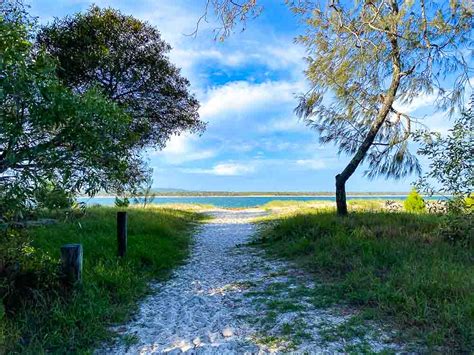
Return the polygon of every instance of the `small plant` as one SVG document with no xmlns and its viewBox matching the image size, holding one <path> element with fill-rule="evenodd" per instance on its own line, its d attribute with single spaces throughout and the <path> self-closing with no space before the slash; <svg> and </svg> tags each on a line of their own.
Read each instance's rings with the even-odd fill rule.
<svg viewBox="0 0 474 355">
<path fill-rule="evenodd" d="M 151 176 L 149 176 L 149 177 L 145 179 L 142 185 L 139 190 L 135 195 L 133 200 L 135 204 L 142 204 L 144 208 L 145 207 L 153 202 L 156 196 L 156 195 L 152 190 L 153 180 Z"/>
<path fill-rule="evenodd" d="M 127 208 L 130 204 L 129 198 L 125 197 L 122 198 L 116 197 L 114 203 L 116 207 L 121 208 Z"/>
<path fill-rule="evenodd" d="M 473 217 L 472 213 L 447 213 L 443 218 L 438 230 L 438 234 L 445 240 L 453 244 L 457 244 L 461 245 L 465 247 L 472 247 L 474 244 L 474 226 Z"/>
<path fill-rule="evenodd" d="M 412 190 L 405 201 L 404 202 L 404 208 L 407 212 L 422 213 L 426 211 L 426 208 L 425 203 L 423 199 L 416 189 L 412 189 Z"/>
<path fill-rule="evenodd" d="M 474 193 L 472 193 L 467 196 L 464 201 L 466 210 L 472 212 L 474 212 Z"/>
</svg>

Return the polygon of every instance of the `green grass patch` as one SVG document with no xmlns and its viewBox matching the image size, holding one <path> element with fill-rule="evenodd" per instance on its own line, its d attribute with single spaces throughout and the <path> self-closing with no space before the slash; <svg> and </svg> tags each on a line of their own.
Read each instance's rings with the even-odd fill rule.
<svg viewBox="0 0 474 355">
<path fill-rule="evenodd" d="M 83 284 L 74 291 L 65 291 L 52 275 L 50 285 L 41 285 L 36 289 L 29 290 L 28 297 L 18 299 L 18 304 L 4 317 L 0 331 L 4 340 L 3 351 L 8 352 L 45 353 L 80 353 L 89 352 L 103 341 L 111 338 L 113 334 L 107 329 L 110 325 L 126 321 L 136 308 L 137 300 L 147 293 L 149 280 L 167 278 L 171 269 L 182 263 L 187 255 L 193 223 L 201 219 L 201 215 L 189 211 L 157 208 L 130 208 L 128 214 L 128 253 L 124 259 L 117 258 L 116 225 L 116 215 L 117 209 L 104 207 L 88 208 L 86 216 L 76 221 L 34 228 L 30 232 L 35 253 L 44 255 L 49 262 L 58 267 L 60 246 L 67 243 L 79 243 L 83 245 L 84 259 Z M 135 339 L 125 339 L 125 343 L 132 343 Z"/>
<path fill-rule="evenodd" d="M 263 208 L 267 210 L 283 208 L 327 208 L 330 206 L 335 206 L 335 201 L 328 199 L 326 200 L 309 200 L 305 201 L 295 200 L 273 200 L 261 206 Z M 348 205 L 349 209 L 356 210 L 380 210 L 384 206 L 385 200 L 381 199 L 373 198 L 375 199 L 358 199 L 348 200 Z"/>
<path fill-rule="evenodd" d="M 474 264 L 472 243 L 468 247 L 449 243 L 437 236 L 436 230 L 440 221 L 440 216 L 421 214 L 366 212 L 353 213 L 344 218 L 337 217 L 333 210 L 306 209 L 295 215 L 280 217 L 261 229 L 257 242 L 274 255 L 290 259 L 313 273 L 321 285 L 315 288 L 314 303 L 320 306 L 343 302 L 369 310 L 374 310 L 374 318 L 382 318 L 406 330 L 404 337 L 421 341 L 429 347 L 441 346 L 457 351 L 472 351 L 474 346 Z"/>
</svg>

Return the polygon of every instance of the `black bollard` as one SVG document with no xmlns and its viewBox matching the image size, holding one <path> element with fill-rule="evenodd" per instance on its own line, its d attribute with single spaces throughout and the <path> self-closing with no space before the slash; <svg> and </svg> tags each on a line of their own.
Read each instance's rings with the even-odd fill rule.
<svg viewBox="0 0 474 355">
<path fill-rule="evenodd" d="M 117 212 L 117 230 L 118 252 L 118 256 L 120 257 L 124 257 L 126 253 L 127 249 L 127 212 L 120 211 L 122 212 Z"/>
</svg>

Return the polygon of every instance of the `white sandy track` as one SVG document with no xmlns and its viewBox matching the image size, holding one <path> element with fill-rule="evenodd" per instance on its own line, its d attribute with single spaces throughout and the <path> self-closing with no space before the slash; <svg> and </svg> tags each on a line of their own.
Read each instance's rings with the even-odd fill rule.
<svg viewBox="0 0 474 355">
<path fill-rule="evenodd" d="M 274 261 L 264 258 L 261 251 L 242 245 L 248 242 L 254 233 L 256 228 L 249 220 L 265 213 L 257 210 L 235 211 L 218 210 L 211 213 L 215 218 L 200 228 L 195 236 L 190 256 L 186 264 L 176 269 L 171 279 L 166 282 L 152 285 L 152 294 L 141 303 L 139 311 L 130 323 L 116 329 L 121 335 L 136 340 L 131 345 L 121 341 L 112 347 L 98 349 L 97 354 L 130 354 L 179 353 L 183 352 L 212 354 L 235 353 L 263 353 L 286 350 L 315 353 L 331 353 L 344 351 L 341 342 L 323 342 L 319 333 L 322 325 L 336 325 L 345 322 L 350 315 L 342 315 L 331 311 L 318 309 L 301 297 L 296 300 L 298 307 L 281 312 L 269 323 L 262 320 L 268 319 L 268 308 L 264 303 L 270 299 L 288 301 L 286 291 L 278 293 L 263 293 L 273 286 L 284 285 L 286 290 L 304 287 L 315 287 L 300 273 L 296 272 L 284 261 Z M 296 323 L 306 335 L 301 340 L 294 342 L 283 337 L 280 341 L 269 342 L 264 339 L 278 339 L 282 326 L 290 324 L 294 329 Z M 377 340 L 369 339 L 363 341 L 375 351 L 387 348 L 397 351 L 398 347 L 380 341 L 386 336 L 377 335 Z M 257 296 L 264 294 L 264 298 Z"/>
</svg>

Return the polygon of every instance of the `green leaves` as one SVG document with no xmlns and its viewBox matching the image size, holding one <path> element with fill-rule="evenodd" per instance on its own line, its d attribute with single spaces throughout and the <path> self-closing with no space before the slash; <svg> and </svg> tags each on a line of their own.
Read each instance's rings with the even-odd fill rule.
<svg viewBox="0 0 474 355">
<path fill-rule="evenodd" d="M 38 192 L 51 183 L 68 193 L 86 192 L 92 194 L 103 189 L 123 189 L 140 181 L 145 171 L 139 153 L 134 147 L 135 142 L 129 133 L 130 117 L 123 109 L 102 94 L 102 89 L 92 86 L 78 93 L 67 88 L 57 79 L 55 61 L 42 50 L 33 51 L 23 16 L 12 14 L 12 19 L 0 18 L 0 33 L 2 53 L 0 91 L 0 198 L 2 205 L 0 212 L 1 217 L 20 215 L 8 211 L 21 211 L 37 205 Z"/>
<path fill-rule="evenodd" d="M 416 189 L 412 189 L 412 190 L 405 201 L 404 202 L 404 209 L 408 212 L 421 213 L 426 211 L 425 203 L 423 199 Z"/>
<path fill-rule="evenodd" d="M 420 169 L 416 156 L 411 154 L 407 145 L 414 130 L 422 127 L 410 112 L 397 110 L 421 95 L 439 94 L 435 104 L 437 109 L 453 111 L 463 105 L 463 93 L 471 69 L 468 58 L 473 32 L 473 8 L 458 1 L 453 1 L 450 6 L 439 2 L 378 0 L 380 1 L 333 2 L 301 1 L 288 2 L 291 8 L 302 18 L 306 28 L 305 34 L 298 37 L 298 41 L 306 47 L 309 59 L 306 74 L 311 86 L 309 92 L 300 98 L 297 113 L 304 118 L 309 126 L 319 131 L 321 143 L 334 143 L 342 153 L 353 154 L 359 149 L 369 167 L 366 173 L 370 178 L 379 175 L 398 178 Z M 363 147 L 362 142 L 368 142 L 369 150 Z M 375 132 L 375 138 L 367 140 Z"/>
<path fill-rule="evenodd" d="M 54 21 L 51 25 L 44 27 L 38 36 L 38 46 L 45 48 L 59 62 L 58 73 L 61 80 L 74 91 L 82 93 L 91 88 L 97 88 L 130 116 L 130 138 L 135 140 L 135 148 L 152 147 L 162 148 L 170 137 L 185 130 L 198 131 L 204 129 L 204 124 L 199 120 L 197 100 L 189 92 L 189 82 L 179 74 L 179 69 L 169 62 L 167 55 L 171 47 L 161 39 L 161 35 L 157 29 L 130 16 L 123 15 L 119 11 L 109 8 L 103 9 L 93 6 L 86 12 Z"/>
<path fill-rule="evenodd" d="M 446 135 L 442 135 L 437 132 L 421 134 L 418 134 L 416 139 L 421 145 L 418 153 L 428 158 L 429 162 L 429 169 L 422 178 L 418 181 L 417 185 L 421 188 L 428 192 L 435 190 L 448 194 L 463 198 L 469 196 L 474 189 L 474 142 L 473 138 L 474 126 L 474 97 L 472 97 L 469 109 L 463 111 L 454 121 L 453 127 Z"/>
</svg>

